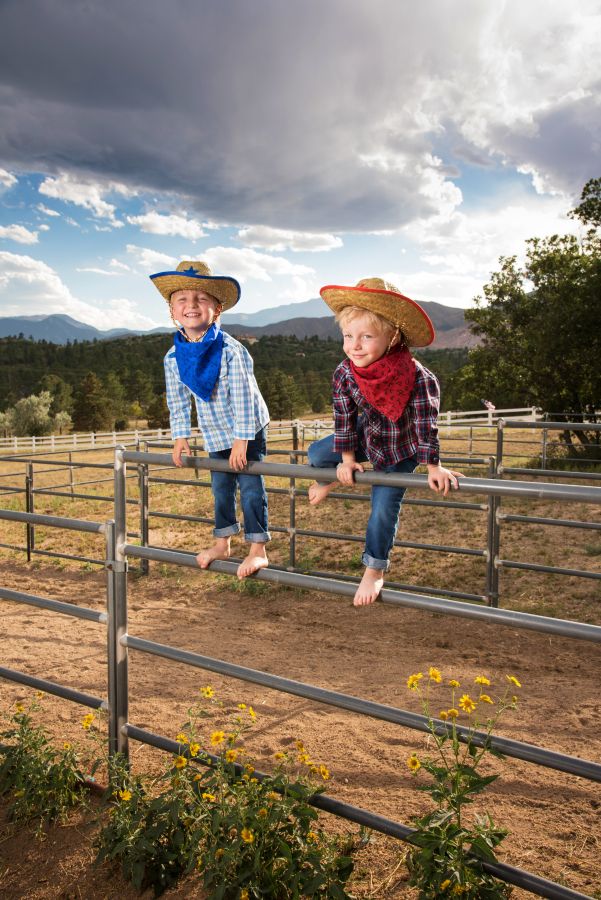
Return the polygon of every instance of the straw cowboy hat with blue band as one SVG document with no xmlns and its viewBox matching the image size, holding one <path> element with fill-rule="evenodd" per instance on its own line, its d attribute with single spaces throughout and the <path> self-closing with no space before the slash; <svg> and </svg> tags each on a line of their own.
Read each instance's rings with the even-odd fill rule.
<svg viewBox="0 0 601 900">
<path fill-rule="evenodd" d="M 180 290 L 192 290 L 205 292 L 215 297 L 221 305 L 223 310 L 231 309 L 239 301 L 241 289 L 238 281 L 230 276 L 213 275 L 208 265 L 201 261 L 191 261 L 187 260 L 179 263 L 175 271 L 160 272 L 150 276 L 153 283 L 166 301 L 170 301 L 171 294 Z"/>
<path fill-rule="evenodd" d="M 368 310 L 379 315 L 392 323 L 403 332 L 409 346 L 424 347 L 432 343 L 435 336 L 434 327 L 429 317 L 419 304 L 401 293 L 394 285 L 380 278 L 374 277 L 360 280 L 355 287 L 336 285 L 328 285 L 321 288 L 320 293 L 322 298 L 336 315 L 346 307 L 353 306 Z"/>
</svg>

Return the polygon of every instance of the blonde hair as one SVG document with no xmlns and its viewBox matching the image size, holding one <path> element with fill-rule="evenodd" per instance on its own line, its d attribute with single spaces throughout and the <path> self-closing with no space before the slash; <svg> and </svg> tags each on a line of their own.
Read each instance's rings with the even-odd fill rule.
<svg viewBox="0 0 601 900">
<path fill-rule="evenodd" d="M 391 342 L 398 332 L 399 340 L 399 344 L 407 346 L 406 338 L 402 331 L 394 323 L 382 316 L 365 308 L 354 306 L 345 306 L 336 314 L 335 318 L 338 325 L 343 329 L 349 324 L 361 316 L 365 317 L 371 328 L 377 332 L 390 335 Z"/>
</svg>

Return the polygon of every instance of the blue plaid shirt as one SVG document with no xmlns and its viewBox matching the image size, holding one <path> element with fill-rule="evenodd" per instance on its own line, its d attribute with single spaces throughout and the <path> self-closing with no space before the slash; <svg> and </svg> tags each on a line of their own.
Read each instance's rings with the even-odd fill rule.
<svg viewBox="0 0 601 900">
<path fill-rule="evenodd" d="M 398 421 L 390 420 L 368 403 L 361 393 L 354 377 L 348 360 L 343 360 L 333 374 L 333 401 L 335 436 L 334 452 L 357 451 L 360 443 L 374 469 L 382 469 L 416 455 L 419 464 L 439 464 L 439 446 L 437 422 L 440 399 L 439 384 L 434 374 L 416 360 L 416 380 L 412 394 L 402 415 Z"/>
<path fill-rule="evenodd" d="M 230 449 L 235 439 L 252 440 L 260 429 L 269 423 L 269 413 L 254 376 L 252 358 L 244 346 L 224 331 L 224 342 L 219 376 L 211 397 L 207 402 L 196 396 L 180 379 L 173 346 L 164 357 L 167 401 L 170 413 L 171 439 L 191 437 L 191 400 L 195 401 L 199 427 L 203 435 L 206 452 Z"/>
</svg>

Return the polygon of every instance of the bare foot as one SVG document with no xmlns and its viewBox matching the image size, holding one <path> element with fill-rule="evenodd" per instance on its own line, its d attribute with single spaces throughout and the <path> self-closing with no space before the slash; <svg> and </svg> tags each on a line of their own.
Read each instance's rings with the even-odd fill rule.
<svg viewBox="0 0 601 900">
<path fill-rule="evenodd" d="M 229 558 L 230 554 L 230 538 L 217 538 L 213 547 L 206 550 L 200 551 L 196 558 L 197 564 L 204 569 L 208 568 L 213 561 L 222 559 L 225 560 Z"/>
<path fill-rule="evenodd" d="M 248 554 L 237 569 L 237 574 L 240 579 L 250 576 L 260 569 L 269 566 L 264 543 L 253 543 Z"/>
<path fill-rule="evenodd" d="M 330 491 L 334 489 L 338 483 L 336 482 L 328 484 L 313 482 L 308 489 L 308 493 L 309 503 L 312 505 L 317 505 L 326 498 Z"/>
<path fill-rule="evenodd" d="M 374 602 L 377 598 L 383 586 L 384 580 L 384 574 L 383 570 L 367 567 L 354 597 L 353 604 L 356 606 L 368 605 Z"/>
</svg>

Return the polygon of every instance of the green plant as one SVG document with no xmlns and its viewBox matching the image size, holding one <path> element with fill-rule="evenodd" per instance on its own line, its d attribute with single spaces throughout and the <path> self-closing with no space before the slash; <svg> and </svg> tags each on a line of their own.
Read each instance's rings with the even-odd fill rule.
<svg viewBox="0 0 601 900">
<path fill-rule="evenodd" d="M 70 743 L 64 742 L 61 749 L 54 748 L 49 741 L 45 730 L 34 721 L 34 716 L 41 708 L 40 693 L 26 705 L 20 701 L 16 703 L 13 712 L 2 714 L 9 724 L 0 734 L 0 796 L 8 797 L 8 813 L 11 820 L 19 825 L 37 819 L 37 833 L 41 834 L 45 826 L 54 821 L 64 821 L 70 809 L 86 803 L 87 795 L 83 770 L 79 751 Z M 95 772 L 97 764 L 93 764 L 91 774 Z"/>
<path fill-rule="evenodd" d="M 302 743 L 297 741 L 295 755 L 287 751 L 276 754 L 277 762 L 275 773 L 259 780 L 242 744 L 242 736 L 256 721 L 253 708 L 242 703 L 230 710 L 222 728 L 211 730 L 204 741 L 215 753 L 202 749 L 198 734 L 201 721 L 210 717 L 204 702 L 189 709 L 189 720 L 176 738 L 180 751 L 157 784 L 159 793 L 147 790 L 139 777 L 130 776 L 123 764 L 113 764 L 111 775 L 111 813 L 98 841 L 98 859 L 120 860 L 124 875 L 141 890 L 152 886 L 156 897 L 183 875 L 195 869 L 201 871 L 208 900 L 269 897 L 275 900 L 300 897 L 347 898 L 344 886 L 352 870 L 352 860 L 342 853 L 335 838 L 327 837 L 317 824 L 318 814 L 308 801 L 324 788 L 313 783 L 311 775 L 325 781 L 330 777 L 327 768 L 312 761 Z M 210 685 L 202 689 L 203 700 L 222 711 Z M 310 776 L 305 779 L 292 770 L 302 765 Z"/>
<path fill-rule="evenodd" d="M 430 795 L 435 805 L 435 810 L 414 819 L 415 831 L 408 840 L 414 847 L 407 852 L 406 860 L 410 875 L 410 884 L 418 887 L 420 900 L 434 900 L 439 897 L 460 895 L 471 900 L 500 900 L 510 895 L 512 888 L 488 874 L 481 865 L 481 860 L 496 861 L 495 850 L 508 833 L 506 829 L 496 827 L 489 813 L 468 817 L 464 807 L 497 778 L 497 774 L 481 774 L 479 770 L 486 756 L 503 757 L 491 745 L 490 738 L 494 727 L 504 711 L 516 708 L 517 698 L 513 691 L 522 686 L 514 676 L 506 676 L 508 685 L 496 702 L 485 690 L 492 683 L 488 677 L 481 675 L 473 679 L 479 694 L 475 700 L 466 692 L 459 697 L 460 682 L 453 678 L 447 681 L 451 691 L 451 707 L 440 712 L 437 720 L 431 714 L 431 692 L 443 679 L 439 670 L 431 666 L 426 689 L 422 688 L 422 672 L 408 676 L 407 687 L 420 696 L 436 754 L 434 758 L 421 758 L 414 752 L 406 763 L 416 777 L 422 769 L 431 776 L 431 781 L 417 787 Z M 461 714 L 468 716 L 467 730 L 460 742 L 457 721 Z M 476 740 L 475 733 L 481 727 L 484 733 L 484 740 Z"/>
</svg>

